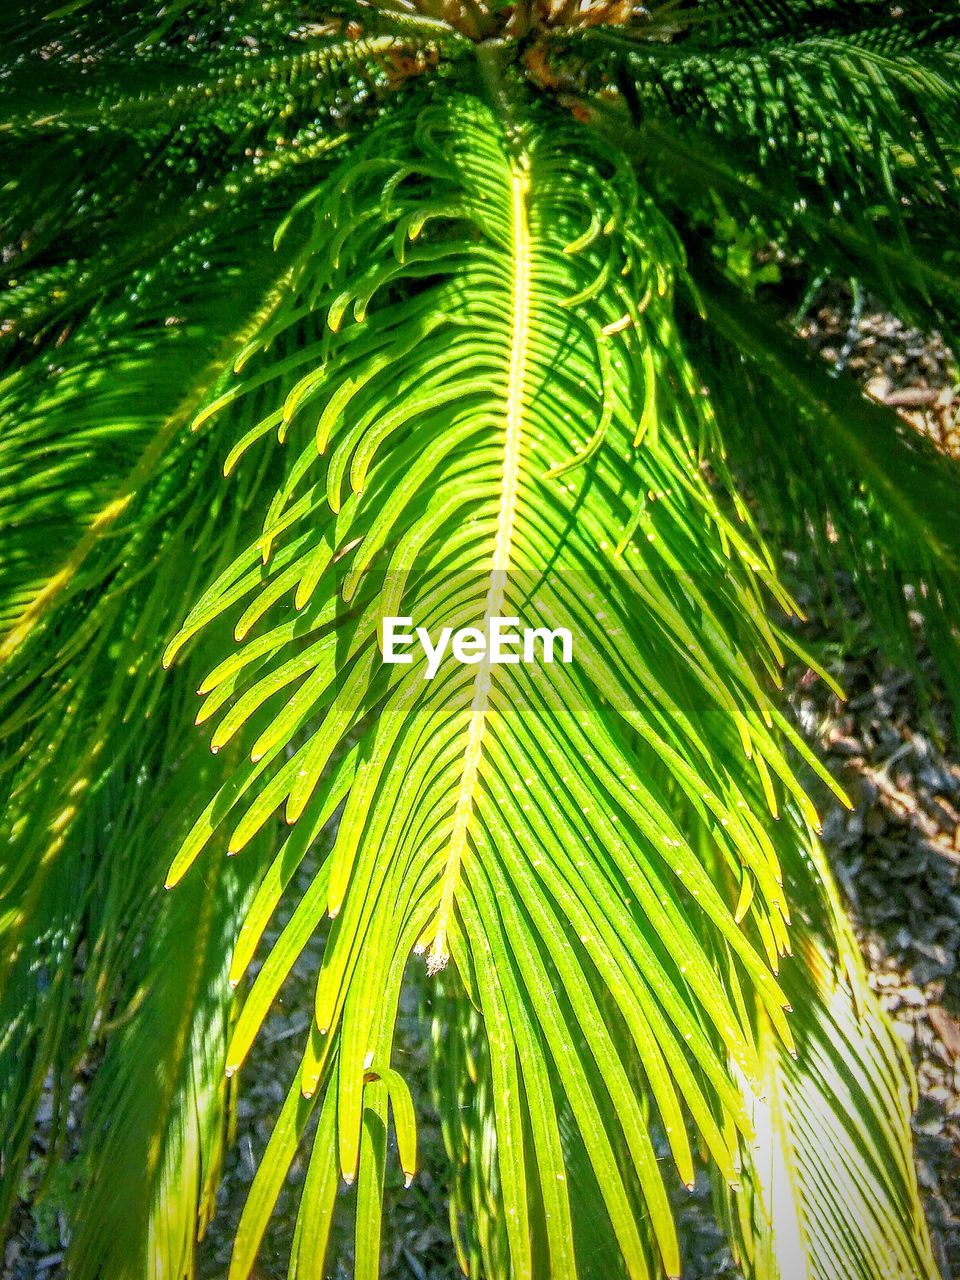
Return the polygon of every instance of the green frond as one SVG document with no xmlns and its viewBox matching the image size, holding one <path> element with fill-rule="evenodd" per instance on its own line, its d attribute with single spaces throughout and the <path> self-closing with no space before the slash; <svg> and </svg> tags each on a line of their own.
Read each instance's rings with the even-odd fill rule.
<svg viewBox="0 0 960 1280">
<path fill-rule="evenodd" d="M 123 64 L 100 60 L 94 69 L 24 60 L 7 80 L 0 95 L 0 136 L 99 128 L 112 132 L 131 128 L 166 135 L 181 123 L 222 129 L 250 127 L 269 117 L 289 120 L 296 110 L 319 109 L 350 97 L 366 79 L 376 85 L 378 64 L 392 50 L 401 51 L 405 44 L 389 34 L 365 39 L 298 40 L 294 51 L 282 55 L 238 50 L 227 56 L 218 51 L 202 59 L 162 56 L 139 60 L 135 80 Z M 26 98 L 30 114 L 18 110 Z"/>
<path fill-rule="evenodd" d="M 132 999 L 133 960 L 160 891 L 170 833 L 184 817 L 183 787 L 191 794 L 203 772 L 178 731 L 190 691 L 163 682 L 159 654 L 180 610 L 179 595 L 228 558 L 242 512 L 208 500 L 219 475 L 219 451 L 210 435 L 190 438 L 188 424 L 227 362 L 243 347 L 269 309 L 283 261 L 269 261 L 231 284 L 235 314 L 187 302 L 183 326 L 162 324 L 166 300 L 147 288 L 138 300 L 100 313 L 101 331 L 88 329 L 4 380 L 0 396 L 5 421 L 0 463 L 5 534 L 0 552 L 4 631 L 0 718 L 5 751 L 0 776 L 4 815 L 0 968 L 0 1106 L 5 1206 L 16 1192 L 29 1145 L 31 1122 L 49 1073 L 61 1102 L 69 1093 L 69 1079 L 104 1021 Z M 121 331 L 132 309 L 142 324 L 139 334 Z M 83 975 L 79 1000 L 75 989 L 78 957 Z"/>
<path fill-rule="evenodd" d="M 792 796 L 816 818 L 769 726 L 789 734 L 754 671 L 778 668 L 779 643 L 758 609 L 766 589 L 779 590 L 755 537 L 728 521 L 699 470 L 716 430 L 673 327 L 670 295 L 683 264 L 668 225 L 613 152 L 569 149 L 560 120 L 535 116 L 505 132 L 475 97 L 401 112 L 352 152 L 285 234 L 302 239 L 294 286 L 236 384 L 210 408 L 227 416 L 254 396 L 264 416 L 247 436 L 278 430 L 295 459 L 255 541 L 203 596 L 166 652 L 167 663 L 218 617 L 230 618 L 242 647 L 203 682 L 216 750 L 239 734 L 250 761 L 228 777 L 172 863 L 176 882 L 219 830 L 237 852 L 282 804 L 288 822 L 322 825 L 340 788 L 326 767 L 357 734 L 360 753 L 333 851 L 254 988 L 247 1007 L 261 1010 L 324 913 L 334 919 L 317 988 L 316 1022 L 275 1164 L 267 1160 L 263 1188 L 282 1175 L 306 1118 L 299 1095 L 335 1106 L 340 1174 L 363 1180 L 364 1072 L 388 1066 L 400 980 L 413 948 L 437 971 L 451 957 L 480 1000 L 496 1079 L 518 1074 L 518 1090 L 495 1091 L 496 1119 L 512 1158 L 510 1205 L 541 1205 L 552 1274 L 576 1275 L 578 1252 L 553 1080 L 558 1081 L 630 1274 L 647 1275 L 652 1262 L 632 1205 L 638 1193 L 668 1275 L 678 1268 L 676 1237 L 661 1173 L 619 1040 L 625 1034 L 667 1128 L 681 1180 L 693 1179 L 686 1115 L 732 1179 L 737 1125 L 747 1125 L 720 1044 L 751 1079 L 759 1068 L 753 1033 L 696 935 L 701 928 L 730 945 L 736 970 L 789 1042 L 775 968 L 787 917 L 774 847 L 749 812 Z M 431 632 L 513 614 L 531 626 L 571 626 L 578 667 L 441 667 L 436 679 L 381 662 L 382 618 L 405 613 Z M 714 880 L 670 816 L 676 789 L 706 824 L 724 870 Z M 255 1188 L 232 1275 L 249 1275 L 268 1193 Z M 526 1274 L 534 1226 L 520 1209 L 507 1221 L 513 1267 Z M 726 898 L 727 877 L 755 888 L 748 912 L 761 932 L 749 942 Z M 229 1066 L 239 1066 L 254 1029 L 242 1016 Z M 667 762 L 662 784 L 646 782 L 647 757 Z M 392 300 L 406 282 L 423 282 L 401 308 Z M 388 975 L 386 992 L 374 1000 L 374 974 Z M 521 1159 L 528 1125 L 535 1161 Z"/>
<path fill-rule="evenodd" d="M 148 936 L 138 950 L 129 1008 L 117 1011 L 118 1031 L 112 1037 L 94 1087 L 85 1124 L 82 1191 L 71 1248 L 70 1273 L 80 1278 L 107 1275 L 135 1280 L 148 1275 L 159 1280 L 183 1280 L 194 1275 L 194 1243 L 212 1217 L 225 1135 L 229 1085 L 223 1069 L 230 1027 L 231 990 L 226 979 L 228 948 L 243 897 L 237 874 L 248 879 L 256 864 L 220 864 L 205 878 L 193 877 L 179 895 L 166 895 L 150 923 Z"/>
<path fill-rule="evenodd" d="M 940 454 L 893 411 L 867 401 L 850 381 L 836 377 L 779 324 L 775 315 L 747 302 L 712 272 L 700 276 L 706 316 L 699 365 L 708 380 L 730 452 L 761 502 L 765 526 L 783 548 L 799 554 L 809 547 L 826 578 L 850 574 L 880 635 L 898 662 L 914 665 L 911 615 L 919 614 L 956 708 L 960 706 L 960 637 L 956 625 L 960 604 L 957 550 L 960 545 L 960 510 L 955 498 L 958 480 L 956 462 Z M 769 432 L 771 416 L 780 424 L 780 431 Z"/>
<path fill-rule="evenodd" d="M 652 166 L 670 174 L 684 197 L 716 191 L 732 209 L 759 216 L 771 238 L 787 237 L 792 248 L 859 277 L 894 305 L 955 326 L 957 254 L 942 249 L 958 206 L 960 117 L 956 89 L 960 67 L 960 32 L 954 12 L 923 9 L 892 25 L 888 19 L 830 30 L 830 10 L 815 16 L 798 4 L 792 31 L 773 39 L 765 35 L 750 46 L 718 37 L 707 23 L 685 42 L 630 44 L 603 28 L 580 38 L 610 52 L 607 61 L 638 132 L 632 146 Z M 612 112 L 610 128 L 619 131 L 615 107 L 596 105 L 598 119 Z"/>
<path fill-rule="evenodd" d="M 785 1054 L 772 1030 L 760 1024 L 763 1082 L 760 1091 L 746 1090 L 755 1132 L 743 1159 L 743 1190 L 736 1198 L 717 1182 L 719 1200 L 738 1264 L 747 1280 L 776 1280 L 787 1275 L 810 1280 L 832 1280 L 837 1274 L 908 1279 L 939 1276 L 916 1191 L 910 1116 L 916 1104 L 916 1086 L 909 1058 L 866 983 L 855 940 L 826 877 L 822 852 L 814 848 L 809 862 L 798 861 L 788 870 L 787 883 L 794 901 L 809 903 L 808 919 L 794 923 L 794 956 L 785 962 L 780 981 L 790 998 L 797 1039 L 796 1055 Z"/>
</svg>

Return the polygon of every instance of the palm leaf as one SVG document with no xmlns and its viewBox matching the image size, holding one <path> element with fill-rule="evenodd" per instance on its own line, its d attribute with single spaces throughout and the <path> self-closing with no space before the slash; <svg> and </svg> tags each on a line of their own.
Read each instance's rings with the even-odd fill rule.
<svg viewBox="0 0 960 1280">
<path fill-rule="evenodd" d="M 723 515 L 697 465 L 713 429 L 670 327 L 669 292 L 683 266 L 667 229 L 616 157 L 602 150 L 570 160 L 558 121 L 502 134 L 477 98 L 398 113 L 304 204 L 303 247 L 290 300 L 263 335 L 264 361 L 209 408 L 227 413 L 264 388 L 271 365 L 283 370 L 263 407 L 298 456 L 254 543 L 202 597 L 167 652 L 167 662 L 218 616 L 234 617 L 237 638 L 260 632 L 202 684 L 210 714 L 224 711 L 213 747 L 242 734 L 251 762 L 228 778 L 172 864 L 176 881 L 220 829 L 236 852 L 282 803 L 288 820 L 316 828 L 330 810 L 326 765 L 355 734 L 360 754 L 334 849 L 297 914 L 282 966 L 262 970 L 249 1007 L 262 1009 L 311 929 L 334 917 L 317 988 L 316 1026 L 276 1141 L 253 1192 L 232 1275 L 248 1275 L 271 1196 L 317 1096 L 335 1107 L 340 1173 L 363 1184 L 364 1073 L 388 1066 L 400 980 L 413 947 L 437 970 L 452 956 L 464 981 L 476 983 L 496 1080 L 518 1076 L 519 1090 L 495 1091 L 496 1121 L 511 1154 L 509 1242 L 513 1266 L 525 1273 L 538 1206 L 553 1274 L 574 1274 L 578 1257 L 552 1073 L 556 1074 L 631 1275 L 647 1275 L 650 1257 L 631 1204 L 638 1190 L 668 1274 L 679 1264 L 664 1182 L 618 1042 L 621 1018 L 667 1128 L 682 1179 L 692 1179 L 684 1109 L 732 1179 L 741 1112 L 716 1037 L 750 1077 L 760 1069 L 753 1034 L 738 1013 L 732 981 L 709 962 L 695 931 L 729 944 L 733 967 L 789 1040 L 783 997 L 770 970 L 786 938 L 777 859 L 752 812 L 758 796 L 776 813 L 782 793 L 807 803 L 767 725 L 776 714 L 743 651 L 775 671 L 780 647 L 758 607 L 772 576 L 760 550 Z M 504 615 L 573 628 L 578 668 L 443 667 L 436 679 L 381 664 L 378 623 L 403 611 L 431 630 Z M 686 796 L 715 841 L 723 871 L 713 880 L 669 815 L 673 789 Z M 748 911 L 761 932 L 749 942 L 724 896 L 729 876 L 756 889 Z M 642 782 L 647 755 L 668 761 L 663 786 Z M 402 309 L 389 300 L 405 281 L 426 281 Z M 230 1066 L 239 1066 L 254 1027 L 242 1023 Z M 620 279 L 648 297 L 641 314 Z M 638 251 L 655 245 L 656 275 Z M 385 994 L 375 996 L 374 974 L 388 975 Z M 535 1161 L 521 1159 L 527 1125 Z M 358 1243 L 375 1226 L 358 1218 Z M 658 334 L 656 364 L 644 335 Z"/>
<path fill-rule="evenodd" d="M 224 1070 L 230 1019 L 231 990 L 227 981 L 226 943 L 236 926 L 239 890 L 235 866 L 220 866 L 208 878 L 194 877 L 181 894 L 166 897 L 137 954 L 141 985 L 133 991 L 131 1009 L 118 1012 L 119 1032 L 112 1037 L 91 1098 L 85 1128 L 84 1181 L 71 1248 L 71 1270 L 76 1276 L 158 1277 L 178 1280 L 194 1274 L 194 1244 L 213 1214 L 226 1124 L 228 1083 Z M 247 878 L 253 867 L 248 864 L 239 873 Z M 137 1174 L 118 1179 L 115 1170 Z"/>
<path fill-rule="evenodd" d="M 957 206 L 957 82 L 960 34 L 955 13 L 926 8 L 910 12 L 901 23 L 869 22 L 870 9 L 851 26 L 832 6 L 815 15 L 803 4 L 784 7 L 794 27 L 773 37 L 766 31 L 751 45 L 736 28 L 756 21 L 750 11 L 741 11 L 678 44 L 632 44 L 603 29 L 579 37 L 610 53 L 605 60 L 624 93 L 623 105 L 596 102 L 590 108 L 623 138 L 623 120 L 614 121 L 625 105 L 638 131 L 629 145 L 650 164 L 667 167 L 685 201 L 695 192 L 717 191 L 731 207 L 759 216 L 772 238 L 787 233 L 792 250 L 867 279 L 895 308 L 954 327 L 957 265 L 948 228 Z"/>
<path fill-rule="evenodd" d="M 892 411 L 865 400 L 851 382 L 835 377 L 779 324 L 775 315 L 748 305 L 715 274 L 705 269 L 700 276 L 707 323 L 699 364 L 711 382 L 724 436 L 763 506 L 765 528 L 808 567 L 807 548 L 828 579 L 849 573 L 866 606 L 878 635 L 898 663 L 916 668 L 911 615 L 923 617 L 926 635 L 955 706 L 960 706 L 957 561 L 954 550 L 960 533 L 955 500 L 957 468 Z M 771 412 L 785 428 L 771 438 L 768 427 Z"/>
<path fill-rule="evenodd" d="M 807 904 L 803 919 L 794 923 L 795 956 L 786 962 L 780 979 L 790 996 L 797 1036 L 796 1054 L 785 1053 L 760 1014 L 759 1034 L 764 1065 L 761 1090 L 746 1089 L 755 1134 L 743 1158 L 744 1192 L 736 1199 L 717 1182 L 718 1197 L 737 1260 L 747 1280 L 792 1276 L 826 1280 L 839 1274 L 900 1277 L 938 1277 L 914 1184 L 910 1115 L 916 1104 L 916 1085 L 909 1059 L 869 989 L 854 938 L 828 878 L 822 851 L 813 845 L 810 858 L 786 868 L 793 901 Z"/>
</svg>

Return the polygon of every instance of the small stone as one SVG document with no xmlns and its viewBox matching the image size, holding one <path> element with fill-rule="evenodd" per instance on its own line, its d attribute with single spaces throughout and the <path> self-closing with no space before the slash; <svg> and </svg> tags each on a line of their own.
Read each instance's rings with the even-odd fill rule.
<svg viewBox="0 0 960 1280">
<path fill-rule="evenodd" d="M 884 398 L 884 403 L 890 407 L 913 408 L 920 408 L 932 405 L 936 402 L 939 394 L 935 388 L 925 387 L 905 387 L 889 391 Z"/>
<path fill-rule="evenodd" d="M 945 1118 L 942 1109 L 927 1097 L 922 1097 L 913 1119 L 913 1127 L 915 1132 L 929 1135 L 936 1135 L 941 1133 L 944 1127 Z"/>
</svg>

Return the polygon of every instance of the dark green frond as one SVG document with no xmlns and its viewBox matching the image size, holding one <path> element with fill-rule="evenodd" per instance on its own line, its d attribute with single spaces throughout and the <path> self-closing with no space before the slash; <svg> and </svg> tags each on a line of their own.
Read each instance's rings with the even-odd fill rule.
<svg viewBox="0 0 960 1280">
<path fill-rule="evenodd" d="M 709 380 L 730 451 L 761 500 L 765 525 L 786 551 L 801 552 L 811 547 L 827 580 L 850 573 L 879 631 L 898 661 L 911 666 L 915 646 L 911 616 L 920 615 L 956 707 L 960 707 L 960 572 L 957 555 L 960 538 L 957 463 L 941 455 L 892 410 L 867 401 L 851 381 L 837 376 L 779 325 L 775 316 L 742 299 L 713 273 L 701 275 L 708 327 L 700 366 Z"/>
<path fill-rule="evenodd" d="M 212 1217 L 225 1137 L 229 1084 L 224 1069 L 231 1019 L 232 991 L 227 981 L 227 956 L 244 896 L 238 876 L 249 879 L 257 864 L 253 859 L 245 864 L 222 864 L 185 884 L 183 894 L 164 896 L 127 976 L 129 1004 L 115 1012 L 116 1029 L 97 1075 L 85 1125 L 83 1158 L 84 1180 L 71 1247 L 71 1275 L 93 1279 L 108 1274 L 120 1280 L 179 1280 L 193 1274 L 195 1241 Z"/>
<path fill-rule="evenodd" d="M 390 35 L 358 38 L 296 39 L 286 53 L 252 51 L 248 49 L 180 52 L 174 57 L 156 55 L 138 60 L 135 79 L 123 62 L 99 59 L 93 67 L 23 59 L 5 79 L 0 97 L 1 134 L 33 136 L 41 131 L 60 132 L 97 128 L 113 132 L 133 130 L 166 135 L 183 123 L 193 128 L 247 130 L 271 117 L 291 132 L 290 118 L 298 112 L 314 115 L 350 104 L 358 92 L 386 85 L 381 68 L 389 54 L 411 46 Z M 23 103 L 29 103 L 29 114 L 22 114 Z"/>
<path fill-rule="evenodd" d="M 680 199 L 714 190 L 733 208 L 759 217 L 771 237 L 788 237 L 792 248 L 858 276 L 891 302 L 941 322 L 956 323 L 956 283 L 960 264 L 949 244 L 958 209 L 960 30 L 955 12 L 926 11 L 880 25 L 832 31 L 798 7 L 791 34 L 747 45 L 712 47 L 709 26 L 680 44 L 624 46 L 604 31 L 586 36 L 601 51 L 610 46 L 609 72 L 621 90 L 637 133 L 635 151 L 677 184 Z"/>
</svg>

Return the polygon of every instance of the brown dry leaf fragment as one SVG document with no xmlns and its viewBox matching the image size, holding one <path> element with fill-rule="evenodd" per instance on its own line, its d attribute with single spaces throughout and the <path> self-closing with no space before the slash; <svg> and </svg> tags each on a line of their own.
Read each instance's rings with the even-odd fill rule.
<svg viewBox="0 0 960 1280">
<path fill-rule="evenodd" d="M 960 1059 L 960 1023 L 941 1006 L 934 1005 L 929 1007 L 928 1014 L 931 1025 L 953 1062 Z"/>
<path fill-rule="evenodd" d="M 545 48 L 540 44 L 535 44 L 526 51 L 523 60 L 532 79 L 539 87 L 555 90 L 560 87 L 561 81 L 556 76 L 552 69 Z"/>
</svg>

